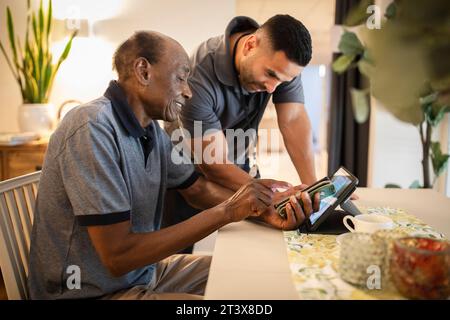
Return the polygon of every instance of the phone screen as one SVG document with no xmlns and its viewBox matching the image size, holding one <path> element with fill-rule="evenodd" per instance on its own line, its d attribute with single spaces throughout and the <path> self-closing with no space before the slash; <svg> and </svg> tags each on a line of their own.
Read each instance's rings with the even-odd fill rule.
<svg viewBox="0 0 450 320">
<path fill-rule="evenodd" d="M 353 181 L 352 177 L 342 168 L 335 173 L 331 179 L 336 191 L 334 195 L 321 199 L 319 210 L 316 212 L 312 213 L 309 219 L 312 226 L 319 219 L 328 208 L 335 204 L 339 197 Z"/>
</svg>

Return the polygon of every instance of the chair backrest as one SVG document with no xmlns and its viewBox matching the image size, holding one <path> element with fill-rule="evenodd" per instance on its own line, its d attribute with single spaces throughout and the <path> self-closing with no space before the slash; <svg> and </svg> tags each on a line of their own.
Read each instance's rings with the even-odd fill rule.
<svg viewBox="0 0 450 320">
<path fill-rule="evenodd" d="M 33 213 L 41 171 L 0 182 L 0 266 L 5 284 L 8 299 L 28 299 L 27 281 L 30 243 L 30 238 L 34 215 Z"/>
</svg>

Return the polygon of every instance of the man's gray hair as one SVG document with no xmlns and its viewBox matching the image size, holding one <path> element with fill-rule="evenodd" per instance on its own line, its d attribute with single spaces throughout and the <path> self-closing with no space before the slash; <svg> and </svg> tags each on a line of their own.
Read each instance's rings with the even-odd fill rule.
<svg viewBox="0 0 450 320">
<path fill-rule="evenodd" d="M 165 45 L 164 43 L 166 39 L 162 34 L 150 31 L 138 31 L 119 46 L 115 52 L 113 58 L 113 69 L 117 71 L 120 80 L 125 80 L 130 76 L 132 69 L 132 64 L 135 59 L 142 57 L 146 59 L 151 64 L 157 64 L 164 52 Z"/>
</svg>

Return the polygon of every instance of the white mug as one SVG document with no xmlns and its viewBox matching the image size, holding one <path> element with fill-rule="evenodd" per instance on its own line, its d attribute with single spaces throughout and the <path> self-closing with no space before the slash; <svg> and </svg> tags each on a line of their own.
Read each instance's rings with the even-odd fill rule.
<svg viewBox="0 0 450 320">
<path fill-rule="evenodd" d="M 383 229 L 393 229 L 394 225 L 393 221 L 389 218 L 385 216 L 376 214 L 363 214 L 355 216 L 348 215 L 343 218 L 343 222 L 346 228 L 352 232 L 356 232 L 373 233 L 376 231 Z M 351 220 L 354 226 L 354 229 L 348 224 L 348 220 Z"/>
</svg>

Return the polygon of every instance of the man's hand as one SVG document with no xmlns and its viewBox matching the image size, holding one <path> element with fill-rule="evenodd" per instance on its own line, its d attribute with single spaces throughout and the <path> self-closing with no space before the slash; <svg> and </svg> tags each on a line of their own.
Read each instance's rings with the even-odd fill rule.
<svg viewBox="0 0 450 320">
<path fill-rule="evenodd" d="M 300 192 L 308 186 L 304 184 L 289 189 L 283 192 L 274 193 L 272 205 L 268 207 L 266 211 L 257 218 L 277 228 L 284 230 L 292 230 L 297 228 L 310 216 L 312 212 L 318 211 L 320 203 L 319 198 L 320 194 L 316 193 L 314 201 L 314 206 L 308 192 Z M 286 218 L 281 217 L 275 209 L 274 205 L 280 202 L 290 196 L 290 200 L 286 207 L 287 214 Z M 303 204 L 303 209 L 298 200 L 301 199 Z"/>
<path fill-rule="evenodd" d="M 277 188 L 286 188 L 290 186 L 287 183 L 270 179 L 260 179 L 256 180 L 253 180 L 243 186 L 229 199 L 223 203 L 228 214 L 231 222 L 237 222 L 251 216 L 257 217 L 267 211 L 269 207 L 271 207 L 273 203 L 274 191 Z"/>
</svg>

